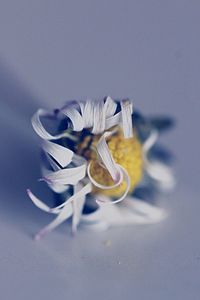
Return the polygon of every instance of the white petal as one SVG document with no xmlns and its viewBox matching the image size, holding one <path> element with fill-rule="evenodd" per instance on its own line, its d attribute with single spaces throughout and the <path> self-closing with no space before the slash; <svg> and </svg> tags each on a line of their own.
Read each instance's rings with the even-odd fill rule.
<svg viewBox="0 0 200 300">
<path fill-rule="evenodd" d="M 95 134 L 102 133 L 106 129 L 108 129 L 114 126 L 119 124 L 121 120 L 121 112 L 120 112 L 115 115 L 114 115 L 116 111 L 117 105 L 115 101 L 114 101 L 109 97 L 107 97 L 104 104 L 104 101 L 98 101 L 88 100 L 85 102 L 79 102 L 83 119 L 84 121 L 84 128 L 93 128 L 92 131 Z"/>
<path fill-rule="evenodd" d="M 67 219 L 71 217 L 73 211 L 71 203 L 70 204 L 65 206 L 61 211 L 57 217 L 48 225 L 41 230 L 35 237 L 36 240 L 38 240 L 42 238 L 45 235 L 57 227 L 62 223 L 67 220 Z"/>
<path fill-rule="evenodd" d="M 73 185 L 77 184 L 80 180 L 84 178 L 86 173 L 86 166 L 85 164 L 77 167 L 62 169 L 58 171 L 53 172 L 49 172 L 43 179 L 48 182 L 51 183 L 65 184 L 69 184 Z"/>
<path fill-rule="evenodd" d="M 158 138 L 158 134 L 157 130 L 152 130 L 149 136 L 146 140 L 143 145 L 143 151 L 146 153 L 153 147 L 156 142 Z"/>
<path fill-rule="evenodd" d="M 121 106 L 122 114 L 122 123 L 124 135 L 125 138 L 129 138 L 133 137 L 133 132 L 132 115 L 133 110 L 132 103 L 129 101 L 131 100 L 126 99 L 128 100 L 123 100 L 120 102 Z"/>
<path fill-rule="evenodd" d="M 92 176 L 90 171 L 92 163 L 91 161 L 88 165 L 87 170 L 87 174 L 91 182 L 94 186 L 100 188 L 98 189 L 109 190 L 113 189 L 117 187 L 122 183 L 123 179 L 123 172 L 122 174 L 121 170 L 117 164 L 117 166 L 119 169 L 119 177 L 117 182 L 113 185 L 104 185 L 97 182 Z"/>
<path fill-rule="evenodd" d="M 161 221 L 167 217 L 167 214 L 165 210 L 163 209 L 146 202 L 141 200 L 134 197 L 129 197 L 122 203 L 127 207 L 128 211 L 129 209 L 132 211 L 141 215 L 143 215 L 143 217 L 144 223 L 141 224 L 147 224 L 156 223 Z"/>
<path fill-rule="evenodd" d="M 110 174 L 113 180 L 116 182 L 119 180 L 120 175 L 118 167 L 117 167 L 115 162 L 110 151 L 106 142 L 106 138 L 113 134 L 111 133 L 113 132 L 105 132 L 100 139 L 97 144 L 97 151 L 103 163 Z"/>
<path fill-rule="evenodd" d="M 65 147 L 54 143 L 46 140 L 44 141 L 43 142 L 42 147 L 44 150 L 46 152 L 54 158 L 63 168 L 67 166 L 72 160 L 73 156 L 73 151 L 72 151 Z"/>
<path fill-rule="evenodd" d="M 47 130 L 46 130 L 41 122 L 40 118 L 43 117 L 48 117 L 50 114 L 46 111 L 42 109 L 39 109 L 33 116 L 31 121 L 32 123 L 32 125 L 37 134 L 43 139 L 46 140 L 55 140 L 64 137 L 68 135 L 67 132 L 64 132 L 60 134 L 54 136 L 47 132 Z"/>
<path fill-rule="evenodd" d="M 112 117 L 115 114 L 117 106 L 116 102 L 115 102 L 109 95 L 106 99 L 104 107 L 105 107 L 106 118 Z"/>
<path fill-rule="evenodd" d="M 38 198 L 28 189 L 27 188 L 27 193 L 30 198 L 35 205 L 42 210 L 49 213 L 57 213 L 53 211 L 52 211 L 50 207 L 48 206 L 42 201 Z"/>
<path fill-rule="evenodd" d="M 163 209 L 153 206 L 143 201 L 130 198 L 127 198 L 124 202 L 119 205 L 100 206 L 98 210 L 93 213 L 89 215 L 83 215 L 81 219 L 83 226 L 95 230 L 106 229 L 110 227 L 121 226 L 134 225 L 153 224 L 161 221 L 166 218 L 167 214 Z"/>
<path fill-rule="evenodd" d="M 57 164 L 57 162 L 53 160 L 53 159 L 50 155 L 46 154 L 47 159 L 49 163 L 55 172 L 56 171 L 61 170 L 61 168 L 59 164 Z M 45 176 L 49 173 L 49 169 L 45 168 L 45 171 L 44 176 Z M 42 165 L 42 169 L 43 171 L 43 167 Z"/>
<path fill-rule="evenodd" d="M 94 120 L 94 107 L 96 103 L 97 102 L 95 102 L 91 100 L 87 100 L 86 102 L 81 102 L 80 104 L 82 115 L 84 122 L 84 128 L 89 128 L 93 126 Z"/>
<path fill-rule="evenodd" d="M 91 192 L 92 188 L 92 186 L 90 182 L 88 183 L 79 190 L 72 196 L 69 199 L 65 199 L 67 200 L 53 209 L 56 210 L 56 211 L 62 209 L 65 205 L 70 203 L 76 200 L 82 199 L 80 198 Z"/>
<path fill-rule="evenodd" d="M 92 213 L 88 214 L 82 215 L 80 221 L 81 226 L 82 226 L 88 229 L 98 231 L 106 230 L 108 229 L 110 225 L 107 221 L 104 216 L 104 210 L 100 205 L 97 210 Z M 106 198 L 105 195 L 104 197 Z"/>
<path fill-rule="evenodd" d="M 143 145 L 143 157 L 145 170 L 150 177 L 156 182 L 158 183 L 161 188 L 166 189 L 172 189 L 175 185 L 175 178 L 172 169 L 168 166 L 158 161 L 154 160 L 150 160 L 148 157 L 148 153 L 156 142 L 158 138 L 158 132 L 154 129 L 150 134 L 150 135 L 147 139 Z"/>
<path fill-rule="evenodd" d="M 148 175 L 154 180 L 160 184 L 163 189 L 172 189 L 175 185 L 175 178 L 172 169 L 169 167 L 160 162 L 156 161 L 152 161 L 148 160 L 145 164 L 145 169 Z"/>
<path fill-rule="evenodd" d="M 80 196 L 78 200 L 74 200 L 72 203 L 73 208 L 72 225 L 72 231 L 74 234 L 77 230 L 77 227 L 80 221 L 81 216 L 82 212 L 85 202 L 85 194 L 81 196 Z M 74 187 L 74 192 L 75 194 L 81 190 L 83 185 L 79 184 Z M 90 186 L 90 192 L 91 190 L 91 184 Z"/>
<path fill-rule="evenodd" d="M 105 121 L 106 115 L 105 110 L 104 101 L 97 101 L 94 106 L 94 110 L 93 125 L 92 133 L 95 134 L 99 134 L 103 132 L 104 132 L 105 128 Z"/>
<path fill-rule="evenodd" d="M 65 185 L 57 183 L 47 182 L 48 185 L 50 189 L 54 191 L 56 193 L 62 193 L 68 190 L 69 189 L 69 185 Z M 43 178 L 44 177 L 49 174 L 49 169 L 47 169 L 45 165 L 42 165 L 41 170 Z M 53 164 L 51 163 L 55 164 L 56 167 L 57 165 L 54 161 L 50 159 L 51 160 L 50 163 Z M 61 170 L 57 168 L 56 168 L 55 170 Z"/>
<path fill-rule="evenodd" d="M 49 183 L 47 182 L 48 185 L 51 190 L 58 194 L 60 194 L 67 191 L 67 189 L 68 191 L 70 186 L 68 185 L 63 185 L 56 183 Z"/>
<path fill-rule="evenodd" d="M 80 214 L 81 214 L 83 205 L 83 199 L 87 193 L 91 192 L 91 187 L 92 189 L 90 182 L 83 187 L 78 190 L 74 195 L 69 198 L 63 203 L 57 207 L 51 208 L 48 206 L 38 198 L 29 190 L 27 190 L 27 192 L 30 198 L 37 207 L 46 212 L 51 213 L 58 214 L 58 215 L 49 225 L 44 228 L 37 234 L 35 238 L 39 239 L 47 233 L 49 232 L 66 220 L 74 213 L 72 203 L 80 201 L 80 205 L 78 202 L 78 214 L 76 211 L 75 219 L 75 223 L 76 227 L 79 221 L 80 217 L 79 213 Z"/>
<path fill-rule="evenodd" d="M 116 164 L 119 170 L 119 178 L 117 182 L 113 185 L 109 186 L 107 185 L 103 185 L 94 180 L 95 179 L 91 176 L 90 169 L 91 164 L 90 162 L 87 168 L 87 173 L 90 180 L 92 184 L 100 189 L 106 190 L 110 190 L 115 188 L 119 186 L 122 183 L 123 179 L 126 183 L 126 188 L 123 195 L 119 198 L 113 201 L 111 201 L 109 200 L 111 199 L 102 197 L 102 194 L 99 198 L 98 195 L 96 201 L 99 205 L 110 204 L 115 204 L 120 202 L 124 200 L 128 193 L 130 189 L 130 178 L 126 170 L 120 165 Z"/>
<path fill-rule="evenodd" d="M 84 121 L 82 117 L 76 108 L 67 106 L 68 107 L 63 108 L 61 111 L 62 113 L 68 117 L 71 121 L 73 126 L 73 130 L 79 132 L 77 131 L 81 131 L 84 127 Z"/>
<path fill-rule="evenodd" d="M 105 130 L 109 129 L 114 126 L 119 125 L 121 121 L 121 114 L 123 113 L 119 112 L 118 113 L 113 116 L 112 116 L 107 119 L 106 120 L 105 126 Z"/>
<path fill-rule="evenodd" d="M 131 181 L 130 183 L 130 178 L 126 170 L 120 165 L 117 166 L 120 168 L 120 169 L 123 175 L 123 178 L 126 183 L 126 188 L 124 194 L 119 198 L 113 201 L 105 201 L 105 199 L 100 198 L 95 201 L 100 205 L 111 204 L 116 204 L 124 200 L 126 197 L 130 189 L 130 187 Z"/>
</svg>

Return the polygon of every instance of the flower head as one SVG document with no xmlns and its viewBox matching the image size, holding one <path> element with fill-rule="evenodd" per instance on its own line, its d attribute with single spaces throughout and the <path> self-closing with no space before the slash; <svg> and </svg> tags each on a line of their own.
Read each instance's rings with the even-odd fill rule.
<svg viewBox="0 0 200 300">
<path fill-rule="evenodd" d="M 127 172 L 129 176 L 130 180 L 130 184 L 129 193 L 133 192 L 135 188 L 142 178 L 143 172 L 143 167 L 142 146 L 135 133 L 133 137 L 127 139 L 125 138 L 121 129 L 116 127 L 116 132 L 107 139 L 108 148 L 116 164 L 122 166 Z M 108 171 L 100 161 L 98 155 L 97 149 L 96 147 L 100 137 L 99 135 L 91 137 L 90 145 L 87 144 L 88 140 L 88 135 L 78 146 L 78 153 L 86 158 L 86 159 L 90 164 L 90 172 L 93 179 L 100 184 L 104 186 L 110 186 L 114 185 L 114 181 Z M 120 185 L 115 188 L 109 189 L 100 189 L 94 185 L 92 192 L 93 194 L 97 193 L 106 195 L 110 197 L 118 197 L 122 196 L 126 189 L 126 182 L 123 180 Z"/>
<path fill-rule="evenodd" d="M 137 190 L 150 187 L 150 189 L 158 190 L 158 188 L 171 188 L 174 184 L 174 178 L 170 167 L 155 158 L 155 144 L 161 131 L 171 126 L 172 122 L 169 118 L 145 118 L 140 114 L 133 111 L 133 103 L 128 99 L 120 101 L 115 101 L 108 97 L 100 101 L 88 100 L 84 102 L 80 101 L 75 101 L 68 103 L 63 107 L 50 113 L 40 109 L 35 114 L 32 119 L 33 128 L 42 139 L 43 158 L 42 165 L 42 180 L 46 182 L 56 195 L 60 195 L 61 203 L 52 209 L 28 190 L 28 194 L 31 199 L 40 209 L 57 215 L 53 222 L 40 231 L 35 238 L 39 238 L 69 218 L 72 218 L 72 228 L 75 232 L 79 224 L 96 228 L 107 228 L 112 225 L 118 225 L 152 223 L 160 221 L 166 215 L 161 209 L 136 198 Z M 42 118 L 57 120 L 56 133 L 50 133 L 42 123 Z"/>
</svg>

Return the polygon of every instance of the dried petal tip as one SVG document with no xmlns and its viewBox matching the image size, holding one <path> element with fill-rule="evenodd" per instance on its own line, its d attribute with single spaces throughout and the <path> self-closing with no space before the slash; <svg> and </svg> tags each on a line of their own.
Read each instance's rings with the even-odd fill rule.
<svg viewBox="0 0 200 300">
<path fill-rule="evenodd" d="M 38 234 L 37 233 L 34 237 L 35 242 L 36 241 L 40 241 L 43 236 L 44 235 Z"/>
</svg>

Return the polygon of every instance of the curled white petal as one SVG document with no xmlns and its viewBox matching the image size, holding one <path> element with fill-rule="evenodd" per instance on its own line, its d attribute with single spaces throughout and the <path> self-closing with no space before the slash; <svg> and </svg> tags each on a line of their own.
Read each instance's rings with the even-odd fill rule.
<svg viewBox="0 0 200 300">
<path fill-rule="evenodd" d="M 130 189 L 130 184 L 131 184 L 129 175 L 128 174 L 126 170 L 120 165 L 118 165 L 120 168 L 123 175 L 123 178 L 126 183 L 126 187 L 125 191 L 121 197 L 113 201 L 108 201 L 104 199 L 106 198 L 100 198 L 95 201 L 100 205 L 109 204 L 116 204 L 123 201 L 126 197 Z"/>
<path fill-rule="evenodd" d="M 73 185 L 77 184 L 80 180 L 84 178 L 86 173 L 86 166 L 85 164 L 80 166 L 71 168 L 62 169 L 54 172 L 50 172 L 43 178 L 46 182 L 51 183 L 65 184 L 69 184 Z"/>
<path fill-rule="evenodd" d="M 48 185 L 50 189 L 56 193 L 59 193 L 60 194 L 68 190 L 69 189 L 69 185 L 66 185 L 53 182 L 47 182 Z M 47 169 L 45 165 L 42 165 L 41 168 L 42 176 L 45 177 L 48 173 L 49 175 L 49 169 Z M 55 171 L 60 170 L 60 169 L 56 163 L 49 157 L 49 161 L 52 167 L 53 167 Z"/>
<path fill-rule="evenodd" d="M 42 201 L 32 193 L 30 189 L 27 189 L 27 193 L 30 198 L 35 205 L 36 206 L 42 210 L 49 213 L 58 213 L 53 211 L 52 212 L 51 208 Z"/>
<path fill-rule="evenodd" d="M 107 130 L 115 126 L 120 124 L 121 120 L 121 112 L 118 112 L 118 113 L 114 115 L 109 117 L 109 118 L 106 119 L 105 126 L 105 130 Z"/>
<path fill-rule="evenodd" d="M 131 117 L 132 111 L 132 103 L 128 100 L 121 102 L 121 111 L 115 114 L 117 106 L 116 102 L 111 99 L 111 97 L 107 97 L 105 101 L 96 101 L 88 100 L 84 102 L 81 101 L 76 103 L 79 105 L 79 109 L 75 106 L 72 105 L 71 107 L 68 105 L 62 108 L 60 111 L 71 120 L 74 131 L 80 131 L 84 128 L 92 128 L 92 132 L 95 134 L 103 133 L 105 129 L 106 130 L 122 122 L 124 131 L 125 137 L 132 137 L 132 131 L 130 128 L 132 121 Z M 43 109 L 39 109 L 32 118 L 32 125 L 36 132 L 42 139 L 47 140 L 55 140 L 64 137 L 71 137 L 66 131 L 56 135 L 52 135 L 46 130 L 41 121 L 41 117 L 45 117 L 49 116 L 49 112 L 48 112 Z"/>
<path fill-rule="evenodd" d="M 119 168 L 117 166 L 109 149 L 106 140 L 106 138 L 113 134 L 111 133 L 113 132 L 105 132 L 99 140 L 96 147 L 97 149 L 97 151 L 103 163 L 110 174 L 113 180 L 116 182 L 118 181 L 120 176 L 119 172 Z"/>
<path fill-rule="evenodd" d="M 78 183 L 79 181 L 85 177 L 86 164 L 86 160 L 83 158 L 75 154 L 70 150 L 64 147 L 62 147 L 63 149 L 58 148 L 57 147 L 55 152 L 51 151 L 52 156 L 49 156 L 50 151 L 49 150 L 47 154 L 47 158 L 50 164 L 54 171 L 50 171 L 44 163 L 41 168 L 43 177 L 40 181 L 42 180 L 46 181 L 46 182 L 53 191 L 57 193 L 61 193 L 68 190 L 69 186 L 70 185 L 74 185 Z M 67 165 L 71 162 L 73 162 L 74 167 L 72 168 L 66 168 L 62 169 L 60 166 L 62 163 L 64 167 L 66 163 Z M 63 153 L 57 153 L 57 151 L 61 151 Z M 56 163 L 56 157 L 57 159 L 59 164 Z M 67 150 L 71 151 L 71 153 L 67 151 Z M 59 145 L 54 144 L 54 145 L 59 146 Z M 53 156 L 55 160 L 52 159 Z M 62 159 L 62 155 L 64 156 Z"/>
<path fill-rule="evenodd" d="M 54 140 L 59 139 L 63 137 L 68 136 L 68 133 L 66 132 L 60 133 L 62 134 L 55 135 L 51 135 L 45 128 L 42 123 L 40 119 L 42 117 L 48 117 L 50 115 L 49 112 L 48 112 L 43 109 L 39 109 L 33 116 L 31 121 L 32 123 L 32 125 L 37 134 L 43 139 L 46 140 Z"/>
<path fill-rule="evenodd" d="M 111 97 L 107 97 L 105 101 L 96 101 L 88 100 L 85 102 L 81 102 L 79 103 L 81 110 L 82 117 L 84 122 L 84 128 L 92 128 L 92 132 L 95 134 L 103 133 L 105 129 L 106 130 L 116 125 L 119 125 L 122 121 L 123 125 L 124 131 L 126 137 L 132 137 L 132 131 L 130 128 L 132 121 L 131 115 L 133 112 L 132 107 L 132 103 L 128 100 L 121 103 L 121 109 L 124 110 L 115 114 L 117 106 L 116 102 L 111 99 Z"/>
<path fill-rule="evenodd" d="M 75 107 L 71 107 L 67 106 L 61 110 L 62 113 L 68 117 L 71 121 L 73 126 L 73 130 L 79 132 L 77 131 L 81 131 L 84 127 L 84 121 L 82 117 L 78 111 Z"/>
<path fill-rule="evenodd" d="M 126 188 L 124 194 L 119 198 L 115 200 L 111 201 L 111 199 L 104 197 L 99 198 L 95 201 L 100 205 L 109 204 L 116 204 L 124 200 L 126 197 L 130 189 L 130 178 L 126 170 L 120 165 L 116 164 L 117 168 L 119 169 L 119 173 L 120 175 L 118 180 L 114 185 L 110 186 L 103 185 L 97 182 L 92 176 L 90 170 L 91 162 L 88 166 L 87 171 L 88 176 L 91 182 L 92 182 L 94 186 L 104 190 L 110 190 L 117 187 L 121 184 L 123 180 L 126 182 Z"/>
<path fill-rule="evenodd" d="M 125 138 L 129 138 L 133 137 L 133 128 L 132 119 L 133 107 L 131 101 L 127 99 L 128 100 L 123 100 L 120 102 L 121 106 L 122 114 L 122 124 L 124 135 Z"/>
<path fill-rule="evenodd" d="M 92 133 L 95 134 L 99 134 L 103 132 L 104 132 L 105 128 L 105 121 L 106 117 L 105 106 L 104 101 L 99 101 L 95 103 L 94 108 L 93 126 Z"/>
<path fill-rule="evenodd" d="M 106 115 L 106 118 L 108 118 L 114 115 L 117 107 L 117 104 L 116 103 L 109 95 L 106 99 L 104 107 Z"/>
<path fill-rule="evenodd" d="M 123 179 L 123 174 L 120 169 L 118 165 L 117 167 L 119 168 L 119 173 L 120 175 L 118 179 L 114 185 L 109 185 L 111 186 L 101 184 L 96 181 L 92 176 L 90 171 L 92 162 L 91 161 L 88 165 L 87 170 L 87 174 L 90 180 L 93 184 L 94 186 L 99 188 L 100 189 L 109 190 L 113 189 L 117 187 L 122 183 Z"/>
<path fill-rule="evenodd" d="M 94 107 L 96 103 L 95 102 L 91 100 L 88 100 L 84 102 L 80 102 L 80 104 L 82 115 L 84 122 L 84 128 L 89 128 L 93 126 L 94 118 Z"/>
<path fill-rule="evenodd" d="M 44 140 L 42 144 L 42 146 L 43 150 L 53 157 L 63 168 L 67 166 L 72 160 L 74 152 L 69 149 L 65 147 L 54 143 L 46 140 Z"/>
</svg>

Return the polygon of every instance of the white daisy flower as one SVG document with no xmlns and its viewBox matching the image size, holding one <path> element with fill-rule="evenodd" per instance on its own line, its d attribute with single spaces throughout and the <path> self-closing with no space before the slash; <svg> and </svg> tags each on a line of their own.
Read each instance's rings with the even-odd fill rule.
<svg viewBox="0 0 200 300">
<path fill-rule="evenodd" d="M 136 224 L 150 224 L 158 222 L 166 217 L 166 211 L 136 197 L 138 191 L 150 186 L 150 190 L 166 189 L 173 188 L 175 181 L 171 168 L 156 158 L 161 155 L 155 155 L 155 145 L 160 132 L 171 125 L 170 119 L 160 118 L 145 119 L 141 115 L 134 111 L 132 101 L 128 99 L 120 101 L 115 101 L 108 97 L 100 101 L 89 100 L 85 101 L 75 101 L 68 103 L 62 108 L 51 113 L 41 109 L 36 112 L 32 119 L 33 128 L 42 140 L 42 148 L 44 156 L 42 163 L 42 178 L 57 196 L 59 195 L 60 203 L 53 208 L 37 197 L 28 189 L 27 191 L 30 198 L 37 207 L 46 212 L 57 215 L 54 220 L 36 235 L 37 240 L 68 219 L 72 219 L 72 232 L 76 231 L 79 225 L 94 229 L 106 229 L 113 226 Z M 58 123 L 56 134 L 50 133 L 42 122 L 43 118 L 50 120 L 54 118 Z"/>
</svg>

